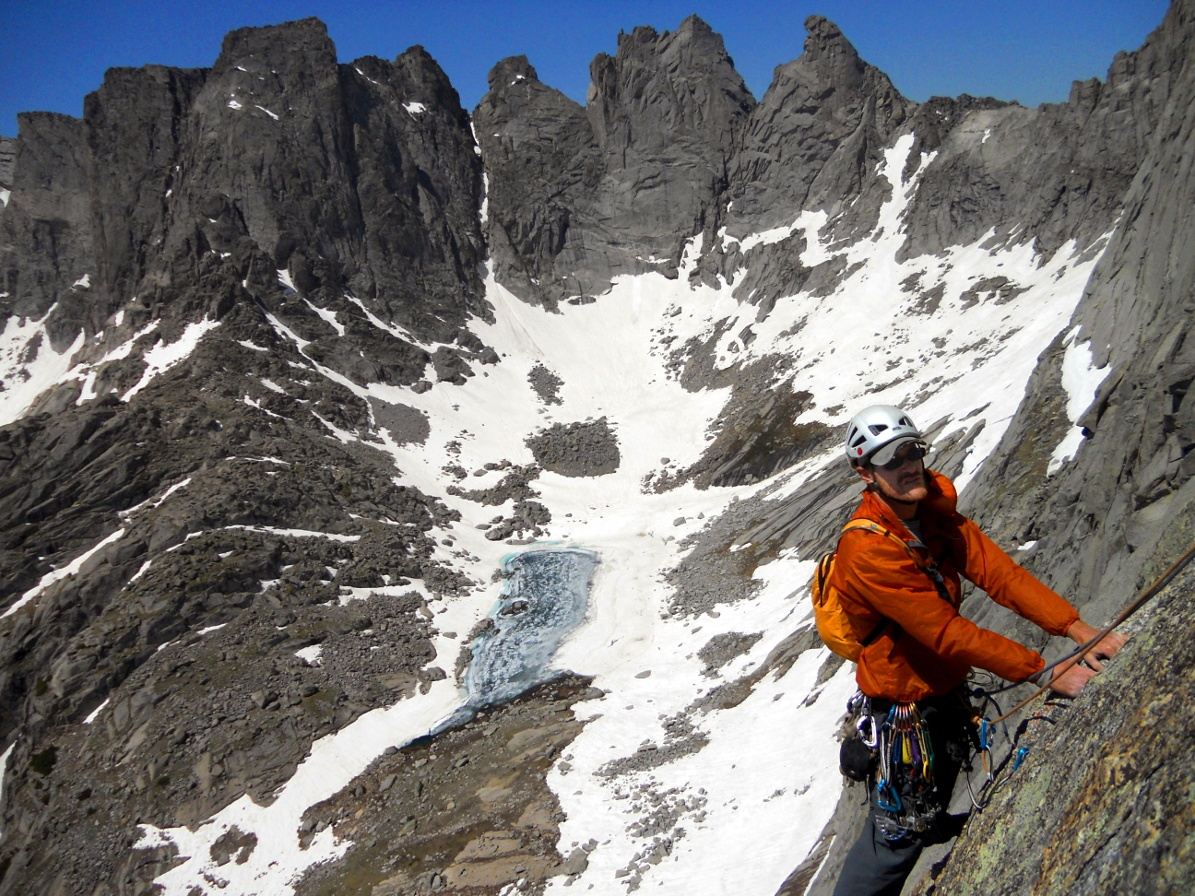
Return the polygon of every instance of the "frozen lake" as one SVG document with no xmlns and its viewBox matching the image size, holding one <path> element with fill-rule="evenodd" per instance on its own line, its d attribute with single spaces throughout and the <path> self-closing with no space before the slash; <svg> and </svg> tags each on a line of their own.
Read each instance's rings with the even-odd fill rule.
<svg viewBox="0 0 1195 896">
<path fill-rule="evenodd" d="M 466 700 L 463 704 L 435 733 L 464 722 L 484 707 L 504 703 L 534 686 L 550 679 L 549 667 L 559 644 L 585 619 L 592 576 L 600 558 L 595 552 L 577 548 L 542 548 L 511 555 L 503 560 L 504 583 L 498 603 L 490 616 L 490 626 L 472 645 L 473 658 L 465 675 Z"/>
</svg>

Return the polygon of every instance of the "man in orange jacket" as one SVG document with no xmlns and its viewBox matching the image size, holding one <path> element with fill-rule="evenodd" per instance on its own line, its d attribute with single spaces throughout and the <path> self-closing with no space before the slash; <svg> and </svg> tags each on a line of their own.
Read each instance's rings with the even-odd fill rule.
<svg viewBox="0 0 1195 896">
<path fill-rule="evenodd" d="M 845 453 L 867 488 L 853 518 L 872 520 L 907 543 L 907 550 L 893 539 L 866 529 L 852 529 L 840 538 L 832 578 L 863 647 L 855 674 L 868 711 L 888 721 L 868 824 L 846 858 L 834 895 L 898 894 L 924 845 L 957 833 L 944 809 L 974 735 L 963 684 L 974 666 L 1014 682 L 1047 677 L 1052 691 L 1074 698 L 1124 643 L 1123 635 L 1109 634 L 1083 656 L 1086 664 L 1045 672 L 1046 661 L 1036 652 L 994 632 L 981 628 L 959 614 L 963 576 L 995 600 L 1053 635 L 1066 635 L 1082 645 L 1098 634 L 1071 605 L 1013 561 L 956 508 L 957 494 L 949 479 L 923 466 L 928 447 L 907 413 L 893 406 L 872 406 L 857 414 L 848 426 Z"/>
</svg>

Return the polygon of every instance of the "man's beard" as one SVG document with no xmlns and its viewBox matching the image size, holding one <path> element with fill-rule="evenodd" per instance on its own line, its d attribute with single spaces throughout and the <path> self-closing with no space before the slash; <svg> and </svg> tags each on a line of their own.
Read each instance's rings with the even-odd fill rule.
<svg viewBox="0 0 1195 896">
<path fill-rule="evenodd" d="M 885 481 L 877 476 L 876 480 L 878 489 L 883 497 L 892 502 L 908 505 L 917 504 L 923 498 L 911 498 L 903 497 L 899 495 L 907 495 L 916 488 L 924 488 L 927 484 L 927 474 L 923 468 L 917 477 L 902 477 L 898 482 L 898 487 L 902 489 L 900 493 L 892 492 L 892 487 Z"/>
</svg>

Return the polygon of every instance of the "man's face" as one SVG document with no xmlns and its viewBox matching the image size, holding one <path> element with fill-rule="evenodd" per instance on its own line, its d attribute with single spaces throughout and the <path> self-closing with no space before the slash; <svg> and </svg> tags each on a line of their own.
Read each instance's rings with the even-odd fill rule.
<svg viewBox="0 0 1195 896">
<path fill-rule="evenodd" d="M 921 453 L 916 445 L 911 444 L 898 451 L 893 461 L 900 462 L 896 469 L 890 470 L 880 466 L 864 466 L 856 468 L 859 475 L 865 482 L 875 485 L 882 496 L 898 501 L 909 503 L 920 501 L 927 497 L 928 493 L 925 470 Z"/>
</svg>

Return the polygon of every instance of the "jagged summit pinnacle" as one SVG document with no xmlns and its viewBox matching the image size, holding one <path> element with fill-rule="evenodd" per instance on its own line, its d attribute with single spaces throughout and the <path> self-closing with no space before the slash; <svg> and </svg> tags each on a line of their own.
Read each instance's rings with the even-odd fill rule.
<svg viewBox="0 0 1195 896">
<path fill-rule="evenodd" d="M 809 72 L 828 87 L 840 89 L 856 89 L 861 86 L 871 66 L 864 62 L 853 45 L 833 22 L 821 16 L 810 16 L 805 23 L 807 32 L 802 55 L 792 65 Z"/>
<path fill-rule="evenodd" d="M 505 58 L 493 66 L 488 75 L 487 81 L 491 90 L 498 90 L 505 85 L 512 85 L 520 80 L 539 81 L 538 74 L 534 67 L 529 61 L 526 55 L 518 55 Z"/>
</svg>

